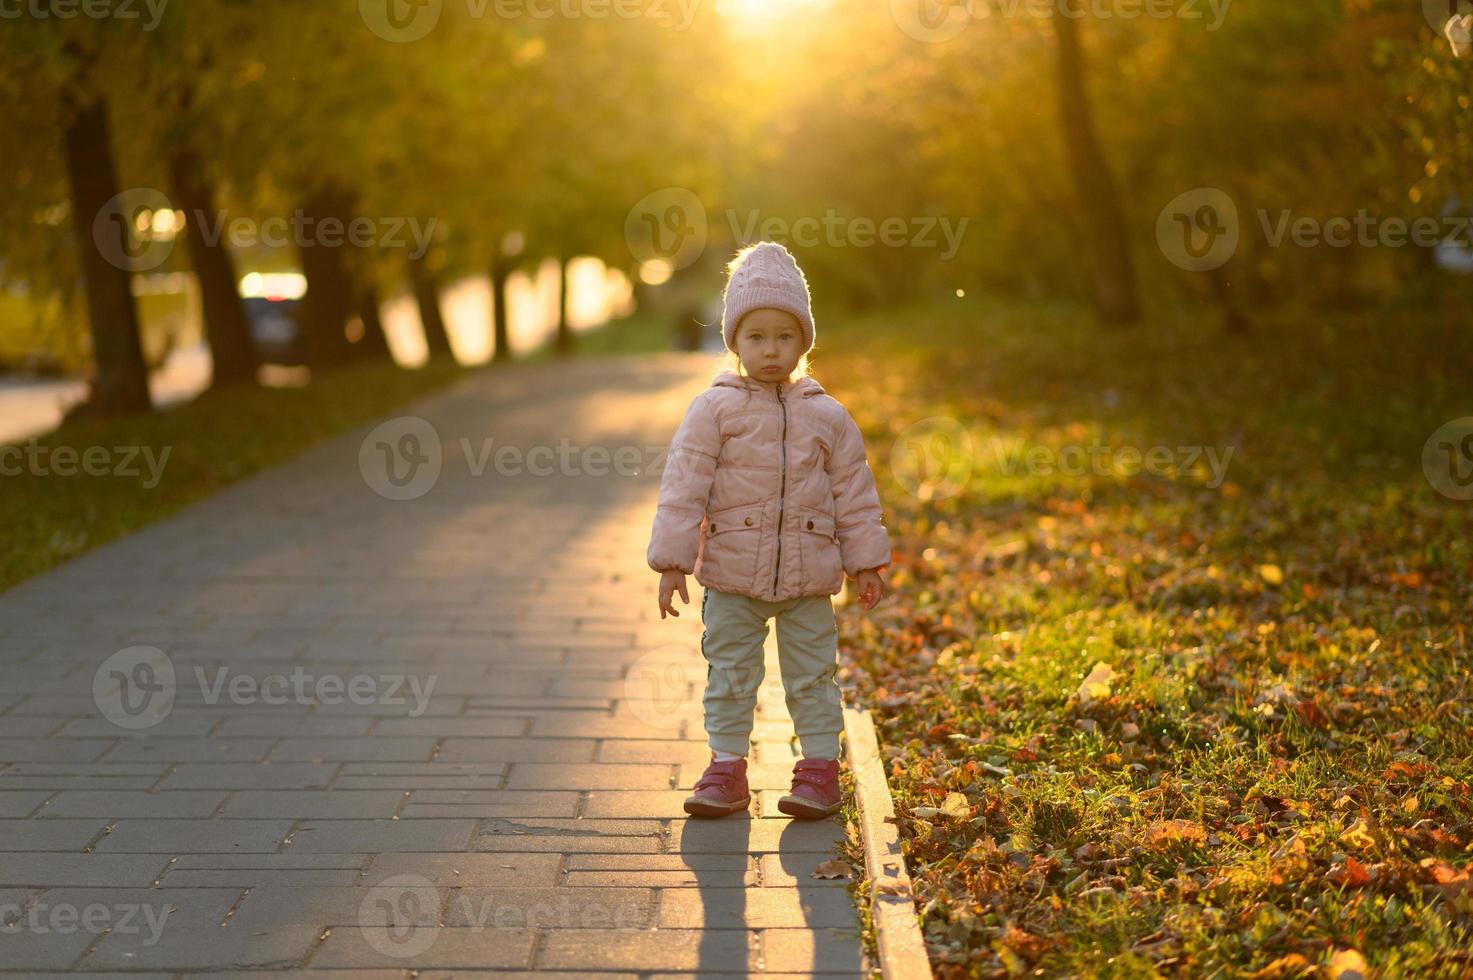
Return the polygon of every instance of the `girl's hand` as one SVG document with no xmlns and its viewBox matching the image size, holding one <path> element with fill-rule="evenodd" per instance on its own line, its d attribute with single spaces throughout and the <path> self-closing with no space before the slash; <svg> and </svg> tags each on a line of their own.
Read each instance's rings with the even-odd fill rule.
<svg viewBox="0 0 1473 980">
<path fill-rule="evenodd" d="M 853 577 L 858 591 L 859 602 L 867 611 L 873 608 L 884 594 L 885 583 L 877 569 L 868 569 L 860 572 Z"/>
<path fill-rule="evenodd" d="M 662 620 L 666 618 L 666 614 L 678 618 L 680 614 L 673 606 L 673 595 L 677 590 L 685 604 L 689 605 L 689 600 L 684 573 L 677 569 L 662 571 L 659 589 L 659 602 Z"/>
</svg>

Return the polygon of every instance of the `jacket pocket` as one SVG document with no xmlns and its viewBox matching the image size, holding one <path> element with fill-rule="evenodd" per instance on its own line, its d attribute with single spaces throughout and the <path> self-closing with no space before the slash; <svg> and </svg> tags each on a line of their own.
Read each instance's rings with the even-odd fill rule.
<svg viewBox="0 0 1473 980">
<path fill-rule="evenodd" d="M 805 586 L 827 586 L 837 588 L 842 587 L 842 559 L 836 531 L 835 520 L 832 515 L 814 508 L 803 508 L 799 515 L 801 535 L 800 553 Z"/>
<path fill-rule="evenodd" d="M 744 585 L 749 584 L 756 576 L 763 524 L 762 508 L 759 503 L 724 508 L 709 513 L 703 559 L 705 572 L 716 581 Z"/>
</svg>

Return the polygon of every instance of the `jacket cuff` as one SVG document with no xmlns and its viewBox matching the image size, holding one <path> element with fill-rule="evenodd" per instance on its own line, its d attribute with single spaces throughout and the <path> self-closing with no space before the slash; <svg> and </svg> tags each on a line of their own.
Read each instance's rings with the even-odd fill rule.
<svg viewBox="0 0 1473 980">
<path fill-rule="evenodd" d="M 882 527 L 875 532 L 867 533 L 859 539 L 852 541 L 849 548 L 843 550 L 843 562 L 845 573 L 852 577 L 865 570 L 891 565 L 892 553 L 888 536 Z"/>
</svg>

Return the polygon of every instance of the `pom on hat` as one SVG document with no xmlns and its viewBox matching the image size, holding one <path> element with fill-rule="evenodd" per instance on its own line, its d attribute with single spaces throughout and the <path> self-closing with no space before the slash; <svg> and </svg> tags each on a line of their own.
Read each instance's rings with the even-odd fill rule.
<svg viewBox="0 0 1473 980">
<path fill-rule="evenodd" d="M 726 348 L 735 352 L 735 331 L 743 316 L 754 309 L 773 308 L 789 312 L 797 318 L 803 330 L 805 354 L 813 345 L 815 330 L 806 280 L 794 257 L 779 242 L 762 241 L 743 248 L 728 266 L 729 276 L 725 289 L 722 327 Z"/>
</svg>

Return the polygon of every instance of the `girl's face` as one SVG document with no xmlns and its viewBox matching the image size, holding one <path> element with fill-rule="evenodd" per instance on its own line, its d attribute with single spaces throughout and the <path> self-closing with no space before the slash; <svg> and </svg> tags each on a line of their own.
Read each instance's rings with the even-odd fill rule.
<svg viewBox="0 0 1473 980">
<path fill-rule="evenodd" d="M 785 380 L 790 377 L 802 354 L 803 336 L 801 325 L 795 316 L 786 311 L 768 308 L 758 308 L 743 316 L 736 333 L 737 351 L 744 368 L 751 377 L 771 383 Z"/>
</svg>

